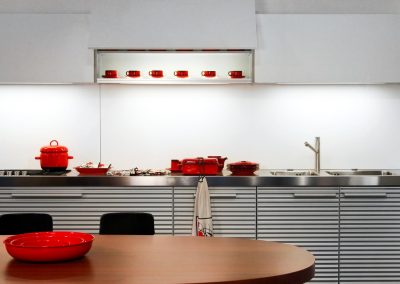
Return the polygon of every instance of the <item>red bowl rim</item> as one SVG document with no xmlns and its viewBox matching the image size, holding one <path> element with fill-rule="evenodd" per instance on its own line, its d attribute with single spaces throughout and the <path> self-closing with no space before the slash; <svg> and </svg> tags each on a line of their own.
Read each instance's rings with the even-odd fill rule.
<svg viewBox="0 0 400 284">
<path fill-rule="evenodd" d="M 56 232 L 39 232 L 19 234 L 11 236 L 5 239 L 3 243 L 7 246 L 19 248 L 54 248 L 67 247 L 80 246 L 84 244 L 91 243 L 95 237 L 91 234 L 79 232 L 58 231 Z M 45 245 L 38 246 L 34 246 L 20 245 L 13 244 L 13 241 L 17 240 L 21 238 L 33 237 L 40 238 L 40 237 L 47 238 L 52 236 L 57 237 L 63 236 L 64 237 L 73 236 L 80 237 L 82 241 L 78 243 L 74 244 L 54 245 L 45 246 Z"/>
</svg>

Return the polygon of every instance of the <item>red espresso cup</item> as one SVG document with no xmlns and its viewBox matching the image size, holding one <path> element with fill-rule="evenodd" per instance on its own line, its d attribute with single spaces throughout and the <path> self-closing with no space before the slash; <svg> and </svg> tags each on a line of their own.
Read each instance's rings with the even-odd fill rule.
<svg viewBox="0 0 400 284">
<path fill-rule="evenodd" d="M 244 77 L 242 71 L 231 71 L 227 73 L 229 74 L 228 75 L 232 78 L 242 78 Z"/>
<path fill-rule="evenodd" d="M 207 71 L 202 71 L 201 75 L 205 77 L 209 77 L 209 78 L 217 76 L 216 75 L 216 71 L 212 71 L 211 70 Z"/>
<path fill-rule="evenodd" d="M 159 78 L 163 77 L 163 71 L 161 70 L 151 70 L 153 71 L 149 71 L 149 75 L 153 77 L 154 78 Z"/>
<path fill-rule="evenodd" d="M 126 72 L 126 76 L 131 77 L 140 77 L 140 71 L 138 70 L 129 70 L 127 71 Z"/>
<path fill-rule="evenodd" d="M 175 76 L 180 78 L 184 78 L 188 77 L 188 71 L 186 70 L 178 70 L 180 71 L 175 71 L 174 74 Z"/>
<path fill-rule="evenodd" d="M 105 75 L 102 76 L 105 78 L 116 78 L 118 77 L 118 73 L 117 70 L 105 70 Z"/>
</svg>

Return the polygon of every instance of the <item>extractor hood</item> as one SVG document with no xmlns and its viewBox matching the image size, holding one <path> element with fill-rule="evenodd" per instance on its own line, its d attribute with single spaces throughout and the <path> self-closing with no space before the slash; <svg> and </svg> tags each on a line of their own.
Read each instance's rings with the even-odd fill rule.
<svg viewBox="0 0 400 284">
<path fill-rule="evenodd" d="M 232 49 L 256 49 L 256 17 L 254 0 L 112 0 L 95 0 L 93 2 L 90 24 L 90 32 L 91 36 L 89 46 L 95 49 Z"/>
</svg>

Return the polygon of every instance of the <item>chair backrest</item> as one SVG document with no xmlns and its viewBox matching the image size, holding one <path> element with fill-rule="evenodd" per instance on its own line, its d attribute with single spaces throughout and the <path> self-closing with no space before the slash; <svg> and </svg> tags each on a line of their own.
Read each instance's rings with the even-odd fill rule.
<svg viewBox="0 0 400 284">
<path fill-rule="evenodd" d="M 132 235 L 155 235 L 154 220 L 153 215 L 149 213 L 135 212 L 116 212 L 114 213 L 107 213 L 102 215 L 100 221 L 100 234 L 109 234 Z"/>
<path fill-rule="evenodd" d="M 53 231 L 53 221 L 51 215 L 43 213 L 12 213 L 8 214 L 0 215 L 0 235 L 12 235 L 26 233 L 34 232 L 38 232 Z"/>
</svg>

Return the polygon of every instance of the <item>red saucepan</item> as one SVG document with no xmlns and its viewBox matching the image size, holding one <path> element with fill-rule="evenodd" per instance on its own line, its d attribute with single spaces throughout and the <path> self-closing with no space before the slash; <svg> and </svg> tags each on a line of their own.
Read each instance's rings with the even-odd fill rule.
<svg viewBox="0 0 400 284">
<path fill-rule="evenodd" d="M 257 163 L 246 161 L 241 161 L 239 162 L 231 163 L 227 165 L 227 169 L 232 172 L 232 175 L 253 175 L 255 174 L 253 173 L 259 169 L 259 164 Z"/>
<path fill-rule="evenodd" d="M 67 169 L 68 165 L 68 160 L 74 157 L 68 155 L 68 148 L 64 146 L 59 146 L 57 140 L 52 140 L 48 146 L 45 146 L 40 149 L 40 157 L 35 157 L 35 159 L 40 160 L 40 165 L 43 170 L 54 171 L 62 171 Z"/>
</svg>

